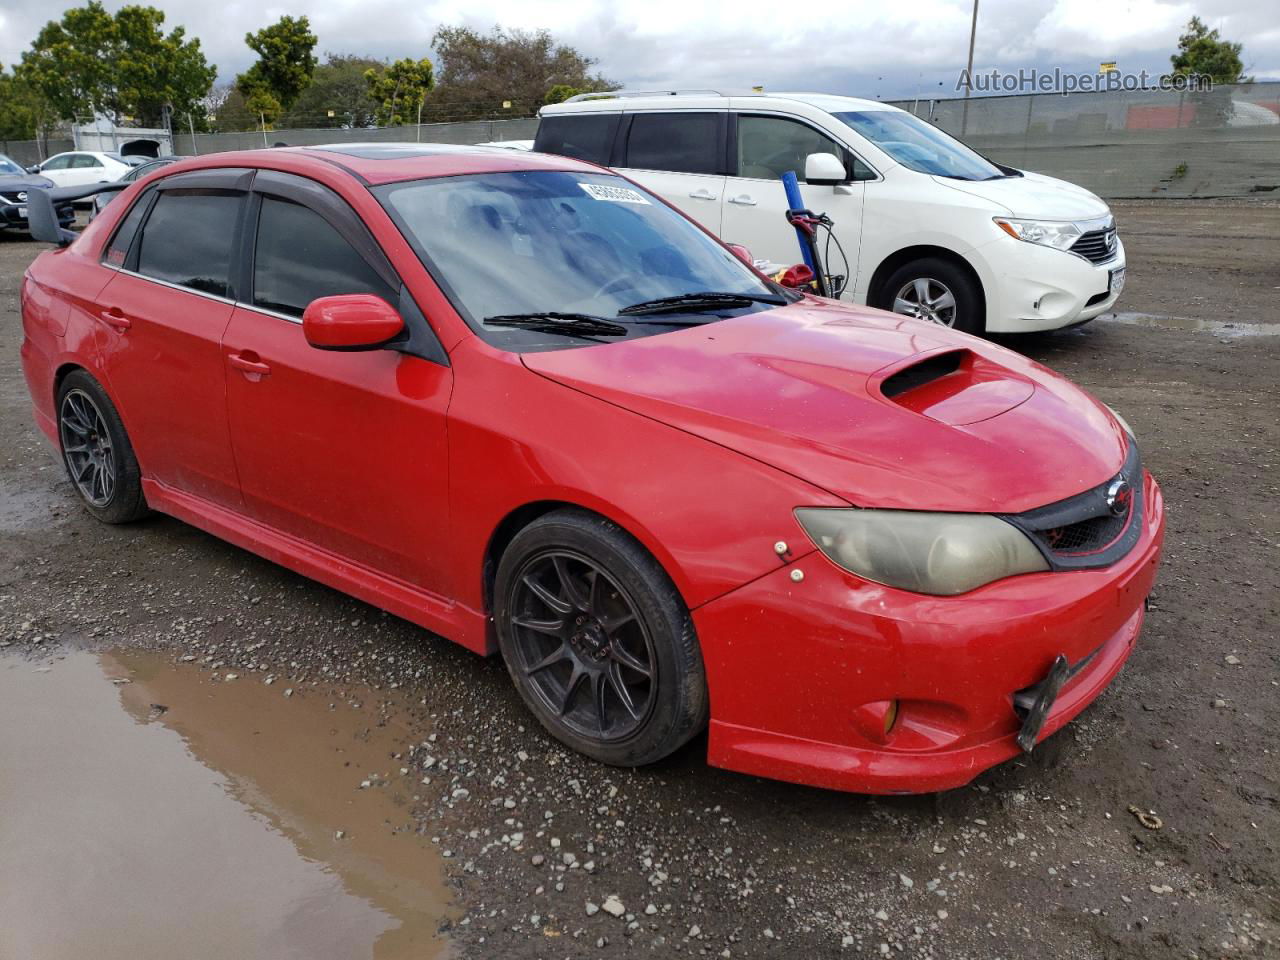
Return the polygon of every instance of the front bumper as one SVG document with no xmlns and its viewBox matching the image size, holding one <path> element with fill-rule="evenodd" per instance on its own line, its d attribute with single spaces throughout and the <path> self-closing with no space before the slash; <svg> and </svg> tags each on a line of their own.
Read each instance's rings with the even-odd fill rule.
<svg viewBox="0 0 1280 960">
<path fill-rule="evenodd" d="M 1144 479 L 1144 528 L 1137 544 L 1123 559 L 1107 568 L 1016 576 L 956 597 L 928 597 L 871 583 L 846 573 L 816 551 L 693 612 L 706 665 L 712 704 L 708 762 L 731 770 L 822 787 L 868 793 L 932 792 L 961 786 L 985 770 L 1020 753 L 1016 737 L 1023 723 L 1014 697 L 1043 680 L 1059 653 L 1073 666 L 1090 658 L 1062 687 L 1046 717 L 1039 737 L 1054 733 L 1092 702 L 1117 674 L 1131 652 L 1143 622 L 1144 603 L 1154 583 L 1163 539 L 1163 503 L 1159 487 L 1148 473 Z M 887 736 L 878 722 L 878 706 L 897 701 L 897 718 Z M 797 568 L 805 574 L 801 583 L 790 578 Z"/>
<path fill-rule="evenodd" d="M 1085 322 L 1113 308 L 1120 294 L 1108 292 L 1111 271 L 1127 268 L 1124 244 L 1117 240 L 1116 255 L 1106 263 L 1095 264 L 1075 255 L 1002 236 L 970 253 L 987 295 L 987 332 L 1019 333 L 1052 330 Z"/>
</svg>

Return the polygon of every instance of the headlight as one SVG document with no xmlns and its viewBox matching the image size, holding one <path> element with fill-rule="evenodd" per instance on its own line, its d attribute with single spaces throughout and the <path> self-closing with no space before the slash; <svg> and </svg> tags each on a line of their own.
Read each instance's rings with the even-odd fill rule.
<svg viewBox="0 0 1280 960">
<path fill-rule="evenodd" d="M 1069 221 L 1060 221 L 998 218 L 992 218 L 998 226 L 1012 237 L 1027 242 L 1049 247 L 1066 252 L 1086 231 L 1080 223 Z"/>
<path fill-rule="evenodd" d="M 993 581 L 1018 574 L 1046 571 L 1050 568 L 1041 553 L 1023 533 L 997 517 L 985 514 L 933 513 L 898 510 L 827 508 L 798 508 L 795 515 L 807 533 L 827 557 L 846 570 L 870 580 L 919 593 L 947 596 L 963 593 Z"/>
</svg>

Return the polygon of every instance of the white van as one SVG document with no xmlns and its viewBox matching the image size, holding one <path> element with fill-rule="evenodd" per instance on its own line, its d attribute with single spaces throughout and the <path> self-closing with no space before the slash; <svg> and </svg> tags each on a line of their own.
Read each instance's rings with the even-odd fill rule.
<svg viewBox="0 0 1280 960">
<path fill-rule="evenodd" d="M 743 94 L 665 92 L 588 95 L 542 108 L 534 149 L 579 158 L 617 169 L 689 214 L 725 241 L 745 245 L 756 258 L 784 265 L 800 261 L 799 245 L 783 214 L 787 207 L 780 174 L 796 171 L 807 208 L 830 215 L 847 263 L 846 299 L 932 320 L 975 333 L 1042 331 L 1084 322 L 1112 308 L 1124 285 L 1126 260 L 1110 209 L 1099 197 L 1071 183 L 995 164 L 921 118 L 881 102 L 816 94 Z M 844 261 L 833 245 L 828 271 L 845 273 Z"/>
</svg>

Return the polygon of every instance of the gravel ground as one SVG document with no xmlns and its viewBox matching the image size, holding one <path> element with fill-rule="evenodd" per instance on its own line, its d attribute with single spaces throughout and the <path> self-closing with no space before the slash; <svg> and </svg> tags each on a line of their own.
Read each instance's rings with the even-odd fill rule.
<svg viewBox="0 0 1280 960">
<path fill-rule="evenodd" d="M 165 517 L 122 528 L 99 526 L 78 508 L 68 483 L 31 423 L 19 362 L 18 281 L 36 246 L 20 238 L 0 240 L 0 648 L 34 657 L 69 649 L 154 648 L 207 669 L 340 698 L 360 684 L 388 697 L 382 711 L 423 734 L 397 753 L 419 783 L 394 828 L 427 835 L 440 850 L 461 914 L 448 933 L 465 957 L 536 958 L 623 956 L 1073 958 L 1280 957 L 1280 763 L 1278 757 L 1280 479 L 1280 338 L 1215 335 L 1099 321 L 1076 331 L 1009 342 L 1080 383 L 1125 414 L 1143 444 L 1145 461 L 1164 486 L 1170 516 L 1166 558 L 1145 632 L 1126 670 L 1089 711 L 1034 754 L 984 775 L 967 788 L 936 797 L 873 799 L 773 783 L 707 768 L 701 740 L 656 767 L 626 772 L 590 763 L 550 742 L 524 712 L 499 661 L 479 659 L 422 631 Z M 1124 310 L 1216 320 L 1278 323 L 1280 206 L 1265 204 L 1117 204 L 1131 265 Z M 1160 829 L 1145 828 L 1130 808 L 1159 816 Z"/>
</svg>

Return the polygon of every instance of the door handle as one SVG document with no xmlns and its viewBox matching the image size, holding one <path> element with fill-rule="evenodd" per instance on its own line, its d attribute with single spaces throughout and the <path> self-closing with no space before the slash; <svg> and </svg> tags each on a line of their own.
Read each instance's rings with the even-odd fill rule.
<svg viewBox="0 0 1280 960">
<path fill-rule="evenodd" d="M 231 354 L 228 358 L 230 365 L 245 374 L 249 380 L 256 380 L 269 374 L 271 369 L 269 365 L 260 361 L 255 353 L 247 352 L 239 354 Z"/>
<path fill-rule="evenodd" d="M 735 197 L 730 198 L 728 202 L 745 206 L 753 206 L 758 204 L 750 195 L 743 194 Z"/>
<path fill-rule="evenodd" d="M 111 307 L 99 312 L 100 319 L 117 331 L 122 333 L 128 330 L 131 326 L 131 321 L 119 308 Z"/>
<path fill-rule="evenodd" d="M 715 194 L 703 188 L 688 193 L 690 198 L 704 200 L 712 200 L 716 199 Z"/>
</svg>

